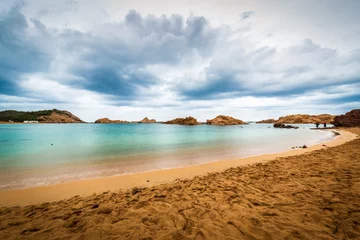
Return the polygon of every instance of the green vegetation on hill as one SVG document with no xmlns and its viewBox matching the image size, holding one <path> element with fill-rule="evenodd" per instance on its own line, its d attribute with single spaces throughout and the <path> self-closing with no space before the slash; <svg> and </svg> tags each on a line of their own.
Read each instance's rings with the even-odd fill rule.
<svg viewBox="0 0 360 240">
<path fill-rule="evenodd" d="M 11 110 L 0 111 L 0 122 L 7 122 L 10 120 L 14 122 L 32 121 L 36 121 L 38 117 L 43 116 L 48 116 L 52 113 L 55 112 L 60 113 L 62 112 L 56 109 L 52 109 L 54 110 L 47 110 L 35 111 L 27 112 Z"/>
</svg>

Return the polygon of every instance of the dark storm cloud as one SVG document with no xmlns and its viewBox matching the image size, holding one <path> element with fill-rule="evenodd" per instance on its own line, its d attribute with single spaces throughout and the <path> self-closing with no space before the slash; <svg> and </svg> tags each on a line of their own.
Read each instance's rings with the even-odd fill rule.
<svg viewBox="0 0 360 240">
<path fill-rule="evenodd" d="M 177 65 L 187 56 L 195 53 L 204 56 L 211 54 L 214 45 L 218 36 L 218 30 L 211 27 L 205 18 L 192 16 L 185 20 L 179 15 L 157 17 L 150 15 L 143 17 L 137 12 L 132 10 L 125 17 L 124 22 L 106 24 L 99 29 L 89 32 L 84 32 L 68 30 L 60 34 L 59 38 L 67 52 L 73 52 L 72 57 L 77 58 L 79 63 L 69 67 L 71 74 L 84 79 L 84 81 L 75 81 L 72 86 L 101 93 L 115 95 L 121 99 L 126 98 L 132 99 L 137 97 L 139 88 L 145 88 L 159 84 L 163 81 L 147 71 L 146 66 L 154 64 L 160 64 Z"/>
<path fill-rule="evenodd" d="M 84 32 L 68 29 L 62 31 L 54 29 L 50 33 L 42 23 L 36 19 L 28 20 L 23 16 L 18 7 L 14 7 L 7 13 L 1 17 L 0 24 L 0 67 L 4 69 L 1 79 L 2 91 L 11 94 L 16 91 L 17 78 L 24 74 L 36 72 L 52 73 L 47 71 L 51 62 L 52 50 L 59 53 L 53 64 L 56 68 L 57 61 L 62 64 L 70 59 L 73 63 L 66 67 L 70 74 L 83 81 L 69 81 L 65 82 L 59 79 L 60 83 L 81 89 L 85 89 L 100 93 L 115 95 L 121 99 L 126 98 L 132 99 L 136 97 L 139 88 L 144 88 L 161 83 L 160 79 L 145 70 L 146 66 L 153 64 L 177 64 L 182 61 L 185 56 L 196 54 L 203 56 L 209 55 L 216 41 L 218 30 L 211 27 L 204 17 L 192 16 L 186 19 L 179 15 L 157 17 L 150 15 L 144 17 L 134 10 L 128 12 L 123 22 L 105 24 L 99 28 L 89 32 Z M 6 71 L 11 71 L 13 76 L 7 76 Z M 52 44 L 53 49 L 43 48 Z M 32 36 L 26 32 L 36 31 Z"/>
<path fill-rule="evenodd" d="M 49 65 L 52 56 L 47 52 L 38 40 L 36 34 L 43 31 L 41 23 L 37 21 L 34 22 L 35 30 L 34 35 L 29 35 L 27 31 L 28 29 L 28 23 L 26 19 L 19 11 L 18 7 L 10 8 L 10 11 L 0 15 L 0 68 L 1 72 L 0 77 L 0 88 L 1 93 L 9 95 L 15 94 L 19 91 L 17 84 L 21 74 L 39 71 L 46 71 Z M 47 36 L 41 35 L 42 38 Z"/>
<path fill-rule="evenodd" d="M 84 90 L 107 95 L 109 99 L 121 102 L 142 99 L 146 99 L 147 89 L 165 89 L 173 95 L 183 100 L 208 100 L 248 96 L 259 97 L 292 97 L 310 93 L 325 86 L 340 87 L 345 84 L 355 83 L 359 81 L 360 63 L 360 50 L 355 50 L 347 54 L 339 54 L 336 50 L 322 47 L 308 38 L 301 43 L 282 49 L 271 47 L 257 47 L 233 40 L 233 33 L 226 27 L 212 27 L 206 18 L 192 15 L 186 19 L 178 14 L 158 17 L 151 15 L 144 16 L 133 10 L 129 11 L 122 21 L 103 24 L 89 31 L 84 31 L 69 29 L 49 29 L 37 19 L 27 19 L 20 11 L 18 6 L 0 15 L 0 94 L 26 96 L 27 92 L 18 85 L 22 78 L 35 73 L 42 77 L 48 77 L 64 86 L 79 90 Z M 184 66 L 193 67 L 186 62 L 196 58 L 210 63 L 201 70 L 201 77 L 179 77 L 175 79 L 162 79 L 161 72 L 151 71 L 148 69 L 155 65 L 163 65 L 165 70 Z M 358 95 L 339 98 L 335 101 L 353 101 Z M 241 19 L 249 18 L 254 12 L 243 12 Z M 66 81 L 58 73 L 70 76 Z M 164 94 L 159 90 L 159 95 Z M 360 90 L 357 84 L 356 89 Z"/>
</svg>

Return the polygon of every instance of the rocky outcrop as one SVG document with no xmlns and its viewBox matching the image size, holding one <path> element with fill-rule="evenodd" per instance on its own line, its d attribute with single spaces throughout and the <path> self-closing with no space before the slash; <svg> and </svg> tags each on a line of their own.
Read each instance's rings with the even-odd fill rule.
<svg viewBox="0 0 360 240">
<path fill-rule="evenodd" d="M 286 125 L 282 123 L 276 123 L 272 126 L 274 126 L 274 128 L 279 128 L 292 129 L 296 129 L 300 128 L 296 126 Z"/>
<path fill-rule="evenodd" d="M 262 120 L 255 123 L 274 123 L 278 120 L 272 119 L 265 119 L 267 120 Z"/>
<path fill-rule="evenodd" d="M 245 124 L 247 123 L 241 120 L 237 119 L 236 119 L 230 116 L 219 115 L 213 119 L 209 120 L 208 119 L 206 124 L 211 125 L 222 125 L 220 126 L 229 125 L 238 125 Z"/>
<path fill-rule="evenodd" d="M 41 116 L 37 118 L 38 121 L 42 123 L 85 123 L 81 119 L 71 113 L 67 111 L 62 111 L 54 109 L 52 113 L 49 115 L 45 116 Z"/>
<path fill-rule="evenodd" d="M 28 112 L 22 111 L 8 110 L 4 111 L 0 111 L 0 122 L 14 122 L 21 123 L 25 121 L 37 121 L 43 123 L 81 123 L 85 122 L 83 121 L 79 118 L 68 111 L 53 109 L 51 110 L 29 111 Z"/>
<path fill-rule="evenodd" d="M 163 124 L 170 124 L 187 125 L 199 125 L 200 123 L 194 118 L 190 116 L 189 117 L 183 118 L 178 118 L 164 122 Z"/>
<path fill-rule="evenodd" d="M 276 119 L 275 123 L 279 123 L 298 124 L 309 124 L 322 123 L 324 122 L 329 123 L 333 121 L 334 116 L 329 114 L 312 115 L 304 114 L 296 114 L 294 115 L 289 115 L 281 117 L 277 120 Z"/>
<path fill-rule="evenodd" d="M 103 118 L 96 120 L 95 123 L 107 124 L 108 123 L 128 123 L 128 121 L 118 120 L 111 120 L 107 118 Z"/>
<path fill-rule="evenodd" d="M 334 126 L 339 127 L 355 127 L 360 126 L 360 109 L 356 109 L 352 110 L 343 115 L 337 116 L 334 118 L 333 122 L 331 122 Z"/>
<path fill-rule="evenodd" d="M 156 120 L 154 119 L 149 119 L 146 117 L 142 120 L 137 122 L 140 123 L 156 123 Z"/>
</svg>

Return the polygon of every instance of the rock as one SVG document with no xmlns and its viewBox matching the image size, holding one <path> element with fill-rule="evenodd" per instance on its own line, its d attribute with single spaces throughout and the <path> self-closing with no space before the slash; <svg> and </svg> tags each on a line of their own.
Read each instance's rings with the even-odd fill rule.
<svg viewBox="0 0 360 240">
<path fill-rule="evenodd" d="M 332 124 L 337 127 L 353 127 L 360 126 L 360 109 L 354 109 L 344 115 L 336 116 L 333 121 Z"/>
<path fill-rule="evenodd" d="M 92 205 L 91 209 L 95 209 L 99 207 L 99 205 L 97 204 L 93 204 L 95 205 Z"/>
<path fill-rule="evenodd" d="M 236 119 L 230 116 L 219 115 L 213 119 L 209 120 L 208 119 L 206 124 L 211 125 L 222 125 L 220 126 L 229 125 L 236 125 L 247 124 L 243 121 L 238 119 Z"/>
<path fill-rule="evenodd" d="M 128 121 L 118 120 L 111 120 L 107 118 L 102 118 L 97 120 L 96 119 L 95 123 L 103 123 L 101 124 L 106 123 L 129 123 Z"/>
<path fill-rule="evenodd" d="M 163 123 L 164 124 L 170 124 L 187 125 L 199 125 L 200 123 L 194 118 L 190 116 L 189 117 L 183 118 L 178 118 L 171 120 L 168 121 Z"/>
<path fill-rule="evenodd" d="M 68 111 L 53 109 L 51 110 L 44 110 L 27 112 L 17 111 L 12 110 L 0 111 L 0 123 L 1 121 L 12 122 L 26 122 L 24 121 L 36 122 L 36 120 L 41 123 L 85 123 L 82 120 Z"/>
<path fill-rule="evenodd" d="M 42 123 L 85 123 L 81 119 L 71 113 L 67 111 L 62 111 L 54 109 L 52 113 L 50 115 L 46 116 L 41 116 L 37 118 L 38 121 Z"/>
<path fill-rule="evenodd" d="M 278 120 L 270 119 L 259 121 L 256 123 L 279 123 L 298 124 L 309 124 L 322 123 L 324 122 L 329 123 L 333 121 L 334 117 L 333 115 L 327 114 L 314 115 L 302 114 L 296 114 L 294 115 L 289 115 L 280 117 Z"/>
<path fill-rule="evenodd" d="M 278 120 L 272 119 L 265 119 L 267 120 L 262 120 L 255 123 L 274 123 Z"/>
<path fill-rule="evenodd" d="M 108 207 L 102 207 L 104 208 L 100 208 L 98 211 L 98 214 L 106 214 L 106 215 L 111 213 L 112 211 L 112 209 Z"/>
<path fill-rule="evenodd" d="M 303 145 L 302 148 L 307 148 L 307 146 L 305 145 Z"/>
<path fill-rule="evenodd" d="M 140 123 L 156 123 L 156 120 L 154 119 L 149 119 L 146 117 L 142 120 L 137 122 Z"/>
<path fill-rule="evenodd" d="M 131 192 L 132 192 L 132 195 L 134 195 L 138 193 L 139 192 L 141 192 L 141 189 L 136 187 L 134 188 L 133 188 Z"/>
<path fill-rule="evenodd" d="M 286 125 L 282 123 L 276 123 L 272 126 L 274 126 L 274 128 L 281 128 L 292 129 L 296 129 L 300 128 L 296 126 Z"/>
</svg>

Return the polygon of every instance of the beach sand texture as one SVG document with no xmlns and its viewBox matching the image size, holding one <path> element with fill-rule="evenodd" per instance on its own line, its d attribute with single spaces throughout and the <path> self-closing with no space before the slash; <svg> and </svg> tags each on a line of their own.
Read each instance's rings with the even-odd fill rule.
<svg viewBox="0 0 360 240">
<path fill-rule="evenodd" d="M 0 207 L 0 239 L 165 239 L 360 239 L 360 138 L 358 137 L 351 141 L 335 147 L 326 147 L 299 155 L 283 157 L 272 161 L 234 168 L 223 171 L 153 186 L 116 191 L 110 191 L 85 197 L 78 196 L 61 201 L 24 206 Z M 360 129 L 351 129 L 352 133 L 360 134 Z"/>
</svg>

